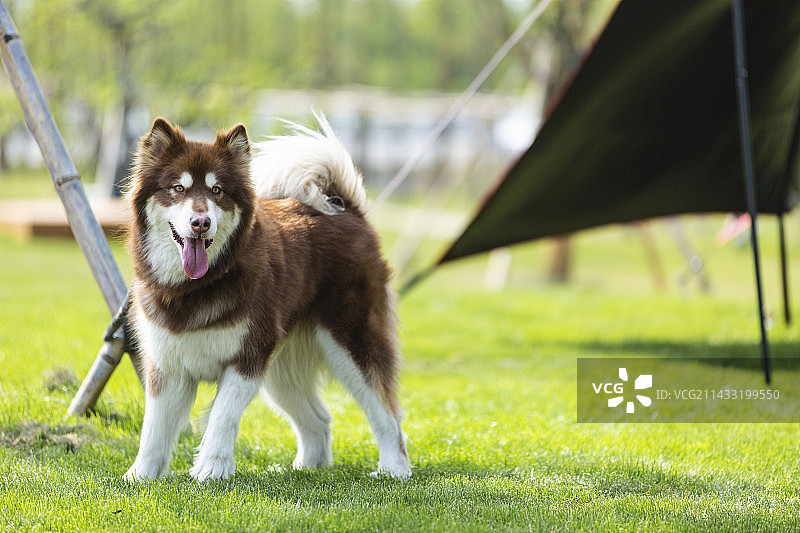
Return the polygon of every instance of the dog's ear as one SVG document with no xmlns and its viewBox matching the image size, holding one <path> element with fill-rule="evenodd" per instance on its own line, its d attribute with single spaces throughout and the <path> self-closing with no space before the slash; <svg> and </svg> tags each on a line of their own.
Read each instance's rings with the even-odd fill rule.
<svg viewBox="0 0 800 533">
<path fill-rule="evenodd" d="M 141 138 L 139 144 L 136 155 L 137 161 L 140 163 L 154 162 L 169 149 L 174 146 L 182 144 L 186 142 L 185 138 L 179 128 L 171 126 L 165 119 L 158 117 L 155 120 L 149 132 Z"/>
<path fill-rule="evenodd" d="M 216 145 L 221 148 L 225 148 L 229 150 L 235 155 L 242 159 L 248 159 L 250 155 L 250 144 L 247 132 L 245 126 L 240 123 L 235 126 L 228 131 L 217 135 L 216 141 Z"/>
</svg>

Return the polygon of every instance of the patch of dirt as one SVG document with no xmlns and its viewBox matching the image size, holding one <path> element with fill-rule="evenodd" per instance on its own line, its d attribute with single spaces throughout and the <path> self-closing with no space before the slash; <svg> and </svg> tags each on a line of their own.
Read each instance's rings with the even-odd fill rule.
<svg viewBox="0 0 800 533">
<path fill-rule="evenodd" d="M 54 392 L 58 391 L 68 393 L 76 392 L 80 384 L 80 381 L 71 368 L 66 366 L 60 366 L 49 369 L 44 375 L 44 389 L 49 392 Z"/>
<path fill-rule="evenodd" d="M 86 424 L 62 425 L 51 426 L 48 424 L 33 420 L 22 422 L 19 427 L 0 431 L 0 445 L 21 450 L 37 449 L 52 446 L 61 447 L 70 452 L 75 452 L 82 446 L 96 437 L 96 431 L 90 426 Z"/>
</svg>

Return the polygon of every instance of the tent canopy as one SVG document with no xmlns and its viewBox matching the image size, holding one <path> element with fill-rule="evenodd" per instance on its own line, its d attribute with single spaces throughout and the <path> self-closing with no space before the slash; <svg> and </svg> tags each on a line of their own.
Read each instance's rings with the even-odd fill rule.
<svg viewBox="0 0 800 533">
<path fill-rule="evenodd" d="M 681 213 L 747 211 L 738 125 L 731 0 L 673 0 L 666 2 L 623 0 L 595 45 L 560 96 L 529 150 L 509 169 L 483 203 L 476 216 L 440 262 L 444 262 L 503 246 L 551 235 L 562 234 L 599 225 Z M 796 0 L 746 0 L 744 9 L 757 201 L 759 212 L 778 214 L 793 208 L 800 190 L 797 157 L 800 110 L 800 3 Z"/>
</svg>

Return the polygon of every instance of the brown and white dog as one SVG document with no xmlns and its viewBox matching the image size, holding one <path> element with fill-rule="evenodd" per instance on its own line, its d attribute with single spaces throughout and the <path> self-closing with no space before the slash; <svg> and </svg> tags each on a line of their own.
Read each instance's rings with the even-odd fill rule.
<svg viewBox="0 0 800 533">
<path fill-rule="evenodd" d="M 132 323 L 146 369 L 146 401 L 139 453 L 125 476 L 129 480 L 166 476 L 179 432 L 187 424 L 199 381 L 217 382 L 217 391 L 190 474 L 198 480 L 229 477 L 235 472 L 234 443 L 245 407 L 259 391 L 289 420 L 297 436 L 296 469 L 331 464 L 330 413 L 317 395 L 321 372 L 326 368 L 352 393 L 371 425 L 379 451 L 378 472 L 402 479 L 412 474 L 400 422 L 402 414 L 397 395 L 399 356 L 393 294 L 388 285 L 390 270 L 380 254 L 378 236 L 365 217 L 366 200 L 361 175 L 323 117 L 317 116 L 321 133 L 296 126 L 293 134 L 259 143 L 251 162 L 250 143 L 243 124 L 217 135 L 215 143 L 188 142 L 180 130 L 159 117 L 139 143 L 128 194 L 133 214 L 130 243 L 135 268 L 132 289 Z"/>
</svg>

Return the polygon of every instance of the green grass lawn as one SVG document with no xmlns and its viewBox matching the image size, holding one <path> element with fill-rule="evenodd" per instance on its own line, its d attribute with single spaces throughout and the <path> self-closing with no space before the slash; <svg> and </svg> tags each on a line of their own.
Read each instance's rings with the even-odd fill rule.
<svg viewBox="0 0 800 533">
<path fill-rule="evenodd" d="M 198 438 L 187 431 L 179 440 L 171 478 L 132 486 L 121 479 L 136 454 L 144 397 L 128 360 L 116 370 L 91 419 L 69 419 L 65 412 L 79 381 L 93 361 L 109 316 L 76 244 L 65 240 L 37 240 L 21 243 L 0 236 L 0 531 L 256 531 L 284 530 L 317 531 L 796 531 L 800 530 L 800 449 L 796 424 L 576 424 L 576 357 L 758 357 L 752 266 L 746 249 L 713 247 L 713 237 L 721 219 L 692 219 L 686 224 L 696 247 L 705 254 L 713 291 L 704 295 L 691 283 L 678 283 L 686 268 L 665 225 L 652 226 L 670 288 L 655 292 L 638 234 L 630 228 L 612 227 L 576 237 L 574 284 L 550 287 L 542 281 L 546 244 L 515 248 L 509 287 L 498 293 L 484 292 L 480 283 L 486 257 L 470 259 L 442 270 L 401 300 L 405 358 L 401 398 L 406 412 L 405 429 L 415 473 L 406 483 L 369 477 L 378 460 L 364 416 L 342 389 L 333 385 L 324 395 L 334 417 L 334 467 L 298 473 L 290 468 L 296 447 L 291 429 L 258 398 L 245 412 L 236 449 L 237 473 L 231 480 L 197 484 L 187 474 Z M 781 324 L 773 221 L 765 220 L 763 232 L 767 297 L 775 321 L 770 333 L 776 357 L 798 356 L 800 327 Z M 129 279 L 130 263 L 122 247 L 114 246 L 123 271 Z M 213 397 L 212 387 L 202 387 L 197 411 Z M 800 250 L 794 250 L 792 275 L 800 280 Z M 789 242 L 800 230 L 796 215 L 790 219 Z M 761 387 L 763 378 L 753 370 L 752 385 Z"/>
</svg>

